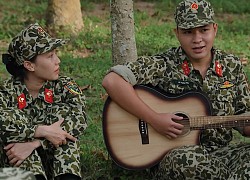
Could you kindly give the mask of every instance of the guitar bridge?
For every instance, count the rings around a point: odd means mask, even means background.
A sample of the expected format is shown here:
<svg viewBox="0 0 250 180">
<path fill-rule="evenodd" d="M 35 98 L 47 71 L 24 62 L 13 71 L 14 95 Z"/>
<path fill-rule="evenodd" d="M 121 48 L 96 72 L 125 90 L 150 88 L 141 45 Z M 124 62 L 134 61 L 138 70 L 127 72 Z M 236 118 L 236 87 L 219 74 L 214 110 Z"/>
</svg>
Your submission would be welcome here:
<svg viewBox="0 0 250 180">
<path fill-rule="evenodd" d="M 146 122 L 142 120 L 139 120 L 139 129 L 141 137 L 142 144 L 149 144 L 148 130 L 148 126 Z"/>
</svg>

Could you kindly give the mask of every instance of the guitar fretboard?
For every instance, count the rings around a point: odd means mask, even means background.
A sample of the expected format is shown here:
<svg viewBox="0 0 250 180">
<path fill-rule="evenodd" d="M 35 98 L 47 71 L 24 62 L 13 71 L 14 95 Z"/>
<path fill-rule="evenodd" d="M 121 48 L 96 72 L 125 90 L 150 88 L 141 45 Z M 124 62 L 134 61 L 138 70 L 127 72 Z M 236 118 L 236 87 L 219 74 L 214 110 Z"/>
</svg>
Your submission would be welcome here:
<svg viewBox="0 0 250 180">
<path fill-rule="evenodd" d="M 250 116 L 245 116 L 233 115 L 231 116 L 208 116 L 196 117 L 192 117 L 190 123 L 190 128 L 194 130 L 206 129 L 213 128 L 227 128 L 238 127 L 242 127 L 250 125 Z"/>
</svg>

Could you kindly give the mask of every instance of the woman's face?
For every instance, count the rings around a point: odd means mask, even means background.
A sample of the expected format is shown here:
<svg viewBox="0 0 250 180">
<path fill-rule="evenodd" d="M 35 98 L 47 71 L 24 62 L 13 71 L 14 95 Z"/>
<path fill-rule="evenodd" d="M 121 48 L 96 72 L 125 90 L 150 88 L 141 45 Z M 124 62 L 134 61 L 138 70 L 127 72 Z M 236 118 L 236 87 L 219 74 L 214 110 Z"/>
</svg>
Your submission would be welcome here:
<svg viewBox="0 0 250 180">
<path fill-rule="evenodd" d="M 32 63 L 33 71 L 32 75 L 39 79 L 43 80 L 44 81 L 51 80 L 55 80 L 59 78 L 59 70 L 60 60 L 56 54 L 56 50 L 52 50 L 52 51 L 39 55 L 37 55 L 36 60 L 33 62 Z"/>
</svg>

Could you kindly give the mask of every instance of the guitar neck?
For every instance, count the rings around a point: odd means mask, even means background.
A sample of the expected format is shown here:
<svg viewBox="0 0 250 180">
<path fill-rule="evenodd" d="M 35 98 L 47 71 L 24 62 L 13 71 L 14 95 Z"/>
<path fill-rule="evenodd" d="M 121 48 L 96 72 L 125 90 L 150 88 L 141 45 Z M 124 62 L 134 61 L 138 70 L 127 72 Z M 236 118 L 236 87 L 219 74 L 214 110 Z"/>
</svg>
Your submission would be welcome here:
<svg viewBox="0 0 250 180">
<path fill-rule="evenodd" d="M 190 123 L 190 129 L 195 130 L 207 129 L 214 128 L 225 128 L 240 127 L 244 127 L 250 125 L 250 116 L 230 115 L 232 116 L 206 116 L 192 117 Z"/>
</svg>

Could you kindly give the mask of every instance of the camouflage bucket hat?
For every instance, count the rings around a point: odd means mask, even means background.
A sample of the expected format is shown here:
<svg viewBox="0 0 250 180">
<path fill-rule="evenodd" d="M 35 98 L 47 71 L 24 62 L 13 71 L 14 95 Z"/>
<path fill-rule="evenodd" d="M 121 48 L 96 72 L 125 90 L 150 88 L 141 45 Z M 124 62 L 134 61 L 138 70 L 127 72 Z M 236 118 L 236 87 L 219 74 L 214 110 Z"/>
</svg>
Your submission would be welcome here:
<svg viewBox="0 0 250 180">
<path fill-rule="evenodd" d="M 175 16 L 175 20 L 177 27 L 181 28 L 186 29 L 194 28 L 206 25 L 212 23 L 214 23 L 214 17 L 213 19 L 214 13 L 214 11 L 210 3 L 205 1 L 206 0 L 185 0 L 181 2 L 180 2 L 178 6 L 176 7 Z"/>
<path fill-rule="evenodd" d="M 49 34 L 45 32 L 41 26 L 37 23 L 33 24 L 32 24 L 25 29 L 20 32 L 17 36 L 13 38 L 9 46 L 8 52 L 15 60 L 18 65 L 22 65 L 24 61 L 25 60 L 29 60 L 35 56 L 41 54 L 48 52 L 56 48 L 65 44 L 66 42 L 65 40 L 61 39 L 52 38 Z"/>
</svg>

